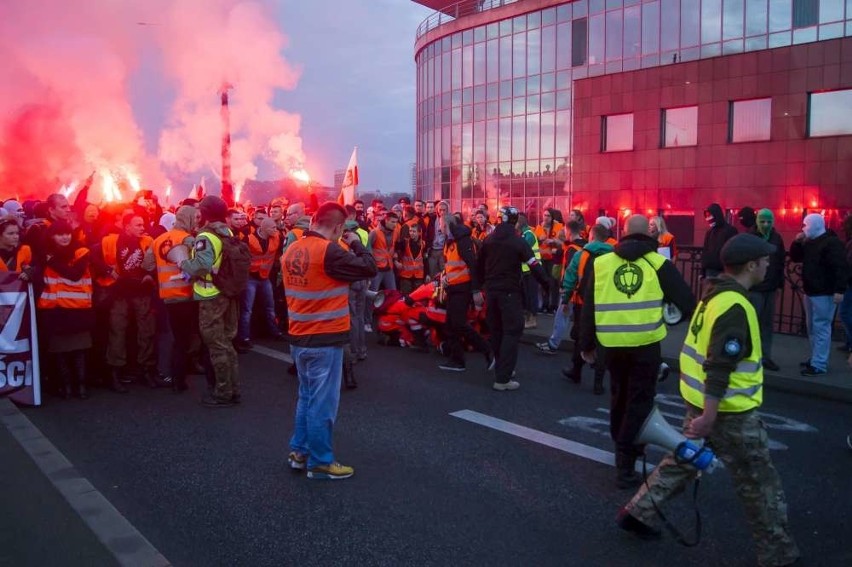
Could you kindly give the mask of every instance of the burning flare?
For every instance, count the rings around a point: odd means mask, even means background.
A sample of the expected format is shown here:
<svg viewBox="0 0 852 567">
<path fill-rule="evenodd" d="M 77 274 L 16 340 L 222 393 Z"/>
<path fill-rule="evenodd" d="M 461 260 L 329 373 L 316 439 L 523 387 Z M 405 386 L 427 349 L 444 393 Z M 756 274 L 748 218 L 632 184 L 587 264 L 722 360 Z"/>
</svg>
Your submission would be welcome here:
<svg viewBox="0 0 852 567">
<path fill-rule="evenodd" d="M 312 181 L 307 171 L 302 168 L 295 168 L 290 170 L 290 176 L 295 179 L 306 184 L 308 184 Z"/>
</svg>

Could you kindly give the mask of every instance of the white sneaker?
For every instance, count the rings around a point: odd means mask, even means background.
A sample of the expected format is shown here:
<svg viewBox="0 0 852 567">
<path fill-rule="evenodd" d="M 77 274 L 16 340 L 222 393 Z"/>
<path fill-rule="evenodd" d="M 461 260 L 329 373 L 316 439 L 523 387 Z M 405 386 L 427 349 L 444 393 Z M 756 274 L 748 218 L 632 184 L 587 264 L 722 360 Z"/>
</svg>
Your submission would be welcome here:
<svg viewBox="0 0 852 567">
<path fill-rule="evenodd" d="M 367 333 L 372 333 L 373 331 L 371 324 L 365 324 L 364 327 L 364 331 Z"/>
<path fill-rule="evenodd" d="M 499 391 L 508 391 L 517 390 L 520 386 L 519 382 L 514 380 L 510 380 L 510 381 L 506 383 L 496 382 L 493 383 L 493 389 Z"/>
<path fill-rule="evenodd" d="M 535 345 L 538 350 L 543 353 L 552 355 L 557 353 L 557 349 L 555 349 L 550 345 L 549 340 L 541 343 L 536 343 Z"/>
</svg>

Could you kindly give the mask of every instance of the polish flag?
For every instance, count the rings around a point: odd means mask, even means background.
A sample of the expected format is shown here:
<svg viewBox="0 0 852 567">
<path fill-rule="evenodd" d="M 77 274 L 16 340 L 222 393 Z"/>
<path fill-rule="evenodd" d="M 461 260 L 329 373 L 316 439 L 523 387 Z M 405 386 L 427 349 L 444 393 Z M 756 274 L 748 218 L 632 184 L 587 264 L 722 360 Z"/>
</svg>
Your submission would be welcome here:
<svg viewBox="0 0 852 567">
<path fill-rule="evenodd" d="M 356 192 L 359 181 L 357 159 L 357 145 L 353 150 L 349 162 L 340 191 L 338 198 L 338 203 L 342 205 L 353 205 L 356 197 Z"/>
</svg>

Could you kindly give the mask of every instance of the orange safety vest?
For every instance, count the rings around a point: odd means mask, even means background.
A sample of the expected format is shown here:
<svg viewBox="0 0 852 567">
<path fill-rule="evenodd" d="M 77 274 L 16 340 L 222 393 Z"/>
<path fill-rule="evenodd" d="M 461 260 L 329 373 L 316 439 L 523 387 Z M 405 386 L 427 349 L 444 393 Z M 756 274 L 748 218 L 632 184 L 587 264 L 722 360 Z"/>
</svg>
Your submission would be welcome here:
<svg viewBox="0 0 852 567">
<path fill-rule="evenodd" d="M 593 255 L 587 250 L 584 249 L 579 252 L 581 254 L 578 266 L 577 282 L 571 297 L 571 302 L 577 305 L 583 306 L 583 300 L 582 293 L 580 293 L 580 288 L 585 272 L 586 267 L 589 259 Z"/>
<path fill-rule="evenodd" d="M 571 258 L 573 258 L 573 255 L 582 252 L 583 246 L 577 244 L 569 241 L 566 241 L 563 246 L 562 268 L 561 273 L 560 281 L 564 278 L 567 268 Z M 568 254 L 571 249 L 575 250 L 574 254 Z"/>
<path fill-rule="evenodd" d="M 102 255 L 105 263 L 114 270 L 117 270 L 117 243 L 119 236 L 118 234 L 111 234 L 102 238 L 101 244 L 102 248 Z M 103 287 L 108 287 L 114 284 L 116 280 L 114 277 L 107 275 L 105 276 L 100 276 L 96 278 L 96 283 Z M 153 239 L 149 236 L 142 236 L 140 239 L 140 246 L 144 254 L 153 244 Z"/>
<path fill-rule="evenodd" d="M 16 253 L 16 272 L 21 272 L 23 268 L 32 265 L 32 255 L 31 248 L 27 245 L 21 245 Z M 4 260 L 0 259 L 0 271 L 10 271 Z"/>
<path fill-rule="evenodd" d="M 350 329 L 350 321 L 348 300 L 350 283 L 332 278 L 326 274 L 324 267 L 324 259 L 331 242 L 319 236 L 310 236 L 292 243 L 283 256 L 283 265 L 284 285 L 289 316 L 289 334 L 293 336 L 348 333 Z"/>
<path fill-rule="evenodd" d="M 178 265 L 170 262 L 166 257 L 173 246 L 180 245 L 186 238 L 192 236 L 188 232 L 174 228 L 155 239 L 152 244 L 156 265 L 159 297 L 168 302 L 174 301 L 189 300 L 193 299 L 193 285 L 189 278 L 184 277 Z"/>
<path fill-rule="evenodd" d="M 44 288 L 38 302 L 38 308 L 43 309 L 63 308 L 68 309 L 86 309 L 92 307 L 92 301 L 93 289 L 90 268 L 86 269 L 81 279 L 74 281 L 61 277 L 55 270 L 48 266 L 44 272 Z M 78 260 L 90 252 L 87 248 L 80 248 L 75 251 L 74 261 Z"/>
<path fill-rule="evenodd" d="M 418 252 L 416 255 L 412 255 L 408 241 L 405 243 L 402 261 L 403 267 L 399 275 L 400 278 L 415 279 L 423 279 L 425 275 L 423 260 L 423 255 L 425 248 L 425 243 L 421 238 Z"/>
<path fill-rule="evenodd" d="M 257 272 L 263 280 L 268 278 L 274 262 L 275 254 L 278 250 L 280 239 L 276 231 L 268 240 L 268 245 L 266 253 L 262 249 L 259 238 L 254 234 L 249 235 L 248 240 L 248 244 L 251 255 L 251 261 L 250 272 Z"/>
<path fill-rule="evenodd" d="M 377 265 L 377 270 L 386 270 L 390 268 L 391 264 L 392 254 L 391 249 L 388 245 L 384 230 L 381 226 L 373 230 L 376 234 L 376 235 L 372 248 L 372 252 Z"/>
<path fill-rule="evenodd" d="M 533 232 L 541 244 L 546 240 L 556 239 L 558 234 L 563 228 L 563 224 L 553 220 L 550 231 L 546 231 L 542 225 L 538 225 Z M 555 250 L 548 246 L 541 246 L 540 251 L 542 260 L 551 260 L 555 254 Z"/>
<path fill-rule="evenodd" d="M 445 269 L 448 285 L 454 285 L 466 283 L 471 281 L 470 273 L 467 265 L 460 255 L 458 251 L 456 242 L 454 240 L 446 243 L 444 248 L 445 260 Z"/>
<path fill-rule="evenodd" d="M 677 256 L 677 252 L 674 235 L 670 233 L 665 233 L 660 235 L 658 239 L 658 249 L 660 248 L 669 247 L 671 255 L 670 259 L 673 263 L 675 261 Z"/>
</svg>

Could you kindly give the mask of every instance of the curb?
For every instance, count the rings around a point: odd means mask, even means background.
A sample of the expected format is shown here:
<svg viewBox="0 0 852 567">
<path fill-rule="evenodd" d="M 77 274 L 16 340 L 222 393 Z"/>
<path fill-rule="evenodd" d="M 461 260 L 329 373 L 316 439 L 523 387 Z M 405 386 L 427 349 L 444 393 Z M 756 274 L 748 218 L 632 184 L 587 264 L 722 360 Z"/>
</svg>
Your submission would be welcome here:
<svg viewBox="0 0 852 567">
<path fill-rule="evenodd" d="M 776 391 L 801 395 L 813 398 L 852 404 L 852 388 L 844 388 L 816 382 L 811 382 L 800 379 L 772 373 L 765 373 L 764 386 L 768 389 Z M 546 336 L 524 333 L 521 337 L 521 343 L 531 345 L 548 340 Z M 675 372 L 679 371 L 679 363 L 678 359 L 663 355 L 663 361 L 667 363 Z M 569 340 L 563 340 L 559 346 L 558 350 L 568 353 L 573 352 L 573 342 Z"/>
</svg>

